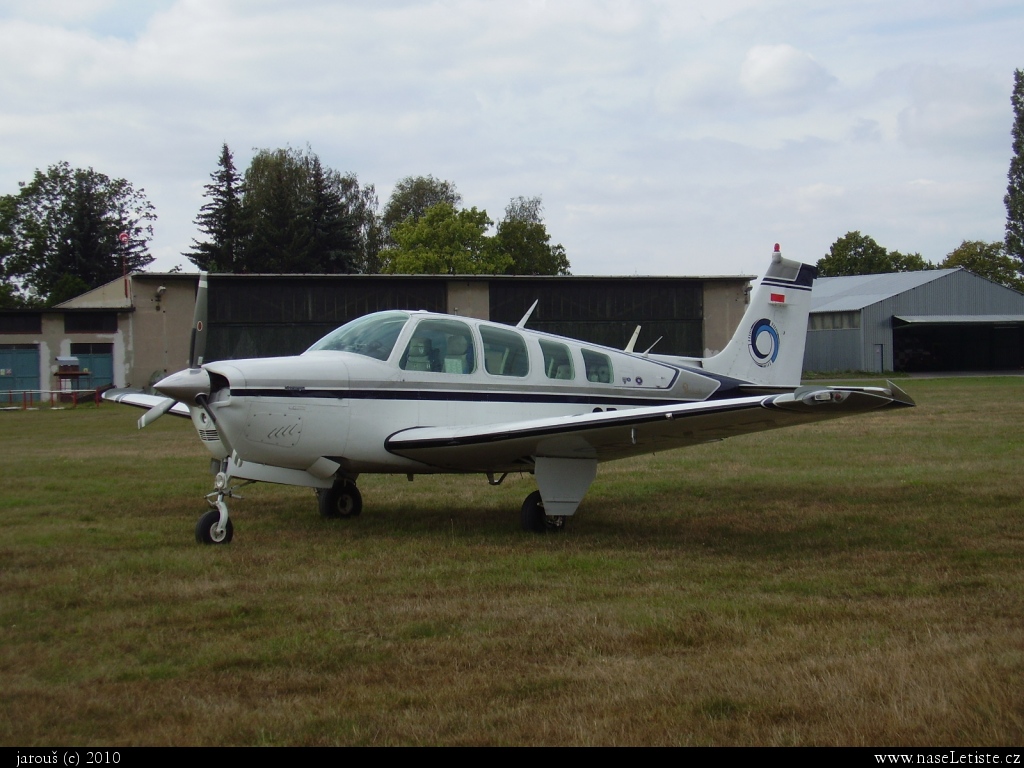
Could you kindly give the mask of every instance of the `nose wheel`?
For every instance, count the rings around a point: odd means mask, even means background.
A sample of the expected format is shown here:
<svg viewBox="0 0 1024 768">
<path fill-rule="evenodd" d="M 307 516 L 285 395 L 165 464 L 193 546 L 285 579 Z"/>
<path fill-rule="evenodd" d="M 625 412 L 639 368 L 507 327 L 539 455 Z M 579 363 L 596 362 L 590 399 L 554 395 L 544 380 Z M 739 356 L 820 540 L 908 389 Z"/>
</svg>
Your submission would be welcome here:
<svg viewBox="0 0 1024 768">
<path fill-rule="evenodd" d="M 211 508 L 199 518 L 195 530 L 196 541 L 200 544 L 225 544 L 230 543 L 233 537 L 233 527 L 225 498 L 244 498 L 236 492 L 238 488 L 251 484 L 251 480 L 236 486 L 230 486 L 230 477 L 225 470 L 217 473 L 215 480 L 215 490 L 205 497 Z"/>
<path fill-rule="evenodd" d="M 201 544 L 227 544 L 233 539 L 233 525 L 231 519 L 226 519 L 225 523 L 221 526 L 221 513 L 219 509 L 211 509 L 201 516 L 198 521 L 195 529 L 196 541 Z"/>
</svg>

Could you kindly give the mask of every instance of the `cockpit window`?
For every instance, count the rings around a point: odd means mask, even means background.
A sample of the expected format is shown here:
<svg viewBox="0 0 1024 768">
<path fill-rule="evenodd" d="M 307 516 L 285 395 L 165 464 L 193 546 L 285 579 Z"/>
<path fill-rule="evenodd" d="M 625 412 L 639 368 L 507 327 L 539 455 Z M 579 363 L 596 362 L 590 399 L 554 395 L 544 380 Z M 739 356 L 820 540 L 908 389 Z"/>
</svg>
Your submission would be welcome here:
<svg viewBox="0 0 1024 768">
<path fill-rule="evenodd" d="M 405 324 L 409 319 L 409 315 L 402 312 L 380 312 L 361 317 L 342 326 L 321 339 L 306 351 L 339 351 L 355 353 L 383 361 L 388 359 Z"/>
<path fill-rule="evenodd" d="M 613 379 L 613 373 L 610 359 L 606 355 L 583 348 L 582 352 L 588 381 L 600 383 L 611 383 Z"/>
<path fill-rule="evenodd" d="M 466 374 L 474 372 L 476 368 L 474 349 L 471 332 L 468 325 L 459 321 L 427 319 L 419 322 L 400 361 L 400 367 L 405 370 L 460 374 Z"/>
</svg>

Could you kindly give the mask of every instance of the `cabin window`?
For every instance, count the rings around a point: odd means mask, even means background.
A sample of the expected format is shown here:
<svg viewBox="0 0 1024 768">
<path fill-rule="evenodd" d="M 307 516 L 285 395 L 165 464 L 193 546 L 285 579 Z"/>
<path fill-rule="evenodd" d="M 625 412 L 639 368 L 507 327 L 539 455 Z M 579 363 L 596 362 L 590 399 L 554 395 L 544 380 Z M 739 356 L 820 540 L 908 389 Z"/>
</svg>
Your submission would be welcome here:
<svg viewBox="0 0 1024 768">
<path fill-rule="evenodd" d="M 586 349 L 582 349 L 582 354 L 586 370 L 587 381 L 599 383 L 611 383 L 613 379 L 613 373 L 611 361 L 606 355 Z"/>
<path fill-rule="evenodd" d="M 414 371 L 426 371 L 438 373 L 467 374 L 474 372 L 476 368 L 473 342 L 469 326 L 459 321 L 427 319 L 418 324 L 400 362 L 400 367 L 405 370 Z"/>
<path fill-rule="evenodd" d="M 525 377 L 529 372 L 529 362 L 526 344 L 520 335 L 512 331 L 485 326 L 481 326 L 480 331 L 484 346 L 485 370 L 492 375 L 504 376 Z"/>
<path fill-rule="evenodd" d="M 308 351 L 324 350 L 350 352 L 366 356 L 383 361 L 389 358 L 400 333 L 410 316 L 405 313 L 399 312 L 382 312 L 361 317 L 342 326 L 315 343 Z"/>
<path fill-rule="evenodd" d="M 543 355 L 546 377 L 550 379 L 565 380 L 572 380 L 574 376 L 571 353 L 566 345 L 546 340 L 540 340 L 540 345 Z"/>
</svg>

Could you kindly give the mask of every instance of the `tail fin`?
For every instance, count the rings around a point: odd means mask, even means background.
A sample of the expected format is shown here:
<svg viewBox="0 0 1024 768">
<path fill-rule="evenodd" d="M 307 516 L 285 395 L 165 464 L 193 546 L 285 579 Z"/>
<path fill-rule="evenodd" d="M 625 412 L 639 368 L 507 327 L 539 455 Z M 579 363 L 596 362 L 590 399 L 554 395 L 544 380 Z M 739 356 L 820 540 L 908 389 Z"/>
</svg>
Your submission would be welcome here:
<svg viewBox="0 0 1024 768">
<path fill-rule="evenodd" d="M 777 243 L 771 264 L 755 293 L 732 339 L 722 352 L 703 361 L 703 367 L 709 371 L 756 384 L 773 385 L 792 385 L 800 383 L 813 281 L 817 274 L 815 267 L 783 258 Z"/>
</svg>

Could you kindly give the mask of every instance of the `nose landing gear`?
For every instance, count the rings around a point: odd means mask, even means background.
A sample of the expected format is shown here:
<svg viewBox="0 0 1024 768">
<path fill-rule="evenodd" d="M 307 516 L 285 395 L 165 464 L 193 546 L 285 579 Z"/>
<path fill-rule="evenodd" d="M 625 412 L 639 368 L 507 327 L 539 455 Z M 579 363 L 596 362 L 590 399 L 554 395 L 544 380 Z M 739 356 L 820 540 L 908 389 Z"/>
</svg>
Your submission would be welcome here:
<svg viewBox="0 0 1024 768">
<path fill-rule="evenodd" d="M 249 480 L 236 486 L 229 485 L 231 478 L 227 471 L 227 461 L 225 460 L 215 479 L 215 490 L 206 495 L 206 499 L 211 508 L 199 518 L 195 530 L 196 542 L 202 544 L 225 544 L 230 543 L 233 537 L 233 527 L 225 499 L 230 498 L 243 499 L 241 495 L 237 494 L 237 489 L 256 481 Z"/>
</svg>

